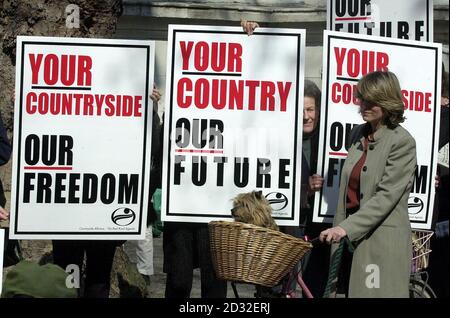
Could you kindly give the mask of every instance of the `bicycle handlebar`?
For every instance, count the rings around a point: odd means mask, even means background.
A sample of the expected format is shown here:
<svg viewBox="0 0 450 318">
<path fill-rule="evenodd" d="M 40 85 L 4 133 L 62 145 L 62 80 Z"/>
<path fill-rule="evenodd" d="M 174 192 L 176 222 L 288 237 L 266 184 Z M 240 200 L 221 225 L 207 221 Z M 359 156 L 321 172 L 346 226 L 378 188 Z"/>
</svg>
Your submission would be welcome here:
<svg viewBox="0 0 450 318">
<path fill-rule="evenodd" d="M 325 240 L 323 243 L 320 239 L 320 237 L 316 237 L 310 240 L 305 237 L 305 241 L 309 242 L 314 246 L 312 247 L 316 247 L 322 244 L 326 244 Z M 345 237 L 341 239 L 344 240 L 345 240 L 347 245 L 348 245 L 349 249 L 352 253 L 355 247 L 353 243 L 347 238 L 349 237 Z"/>
<path fill-rule="evenodd" d="M 317 237 L 315 238 L 314 238 L 310 240 L 305 240 L 308 242 L 312 244 L 313 246 L 314 247 L 315 247 L 321 244 L 324 244 L 324 242 L 320 241 L 320 239 L 321 238 Z"/>
</svg>

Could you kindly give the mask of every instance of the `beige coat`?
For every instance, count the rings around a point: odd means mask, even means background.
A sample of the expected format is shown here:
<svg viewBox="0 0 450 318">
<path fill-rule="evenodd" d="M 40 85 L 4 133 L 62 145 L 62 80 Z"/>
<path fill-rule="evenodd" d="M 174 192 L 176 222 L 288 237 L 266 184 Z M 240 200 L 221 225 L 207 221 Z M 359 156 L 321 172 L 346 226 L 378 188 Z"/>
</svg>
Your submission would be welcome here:
<svg viewBox="0 0 450 318">
<path fill-rule="evenodd" d="M 416 164 L 416 153 L 415 140 L 405 129 L 399 126 L 392 130 L 383 125 L 374 135 L 374 142 L 369 143 L 366 160 L 361 172 L 360 183 L 360 209 L 354 214 L 346 217 L 345 206 L 349 177 L 354 166 L 360 158 L 363 152 L 364 135 L 368 132 L 369 124 L 364 124 L 355 128 L 351 136 L 351 147 L 341 173 L 340 189 L 336 214 L 334 220 L 334 226 L 338 225 L 345 229 L 349 239 L 356 244 L 351 269 L 349 291 L 349 297 L 408 297 L 408 287 L 412 254 L 411 235 L 411 228 L 408 215 L 408 199 L 412 185 Z M 332 250 L 333 254 L 337 246 L 333 246 Z"/>
</svg>

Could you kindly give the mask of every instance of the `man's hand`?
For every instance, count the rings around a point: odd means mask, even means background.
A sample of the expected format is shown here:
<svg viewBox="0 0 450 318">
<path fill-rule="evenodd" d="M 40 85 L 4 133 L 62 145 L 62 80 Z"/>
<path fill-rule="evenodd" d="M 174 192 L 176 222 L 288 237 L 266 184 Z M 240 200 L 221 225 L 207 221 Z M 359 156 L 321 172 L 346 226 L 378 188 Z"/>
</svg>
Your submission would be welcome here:
<svg viewBox="0 0 450 318">
<path fill-rule="evenodd" d="M 313 175 L 309 177 L 308 191 L 311 196 L 314 192 L 320 191 L 321 187 L 322 188 L 324 180 L 320 175 L 316 174 Z"/>
<path fill-rule="evenodd" d="M 253 34 L 254 30 L 258 27 L 259 27 L 259 24 L 256 22 L 249 21 L 245 20 L 241 20 L 241 26 L 243 27 L 243 31 L 247 33 L 249 36 Z"/>
<path fill-rule="evenodd" d="M 343 238 L 347 235 L 345 230 L 341 227 L 337 226 L 332 228 L 325 230 L 321 232 L 319 237 L 320 241 L 324 242 L 325 241 L 329 244 L 334 243 L 338 243 Z"/>
<path fill-rule="evenodd" d="M 5 220 L 7 220 L 9 217 L 9 213 L 2 207 L 0 207 L 0 221 Z"/>
<path fill-rule="evenodd" d="M 156 103 L 160 100 L 161 96 L 162 96 L 160 91 L 154 86 L 152 93 L 150 96 L 151 100 Z"/>
</svg>

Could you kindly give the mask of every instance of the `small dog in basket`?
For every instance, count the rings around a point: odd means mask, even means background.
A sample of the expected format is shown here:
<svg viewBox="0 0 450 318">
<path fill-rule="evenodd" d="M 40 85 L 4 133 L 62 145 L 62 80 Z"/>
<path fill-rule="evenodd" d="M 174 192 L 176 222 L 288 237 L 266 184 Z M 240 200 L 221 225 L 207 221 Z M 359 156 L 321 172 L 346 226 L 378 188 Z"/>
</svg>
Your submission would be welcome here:
<svg viewBox="0 0 450 318">
<path fill-rule="evenodd" d="M 272 209 L 267 199 L 262 195 L 262 191 L 254 191 L 247 193 L 243 193 L 236 196 L 233 201 L 233 209 L 231 209 L 232 215 L 235 221 L 251 224 L 258 226 L 275 230 L 279 230 L 277 225 L 272 217 Z"/>
</svg>

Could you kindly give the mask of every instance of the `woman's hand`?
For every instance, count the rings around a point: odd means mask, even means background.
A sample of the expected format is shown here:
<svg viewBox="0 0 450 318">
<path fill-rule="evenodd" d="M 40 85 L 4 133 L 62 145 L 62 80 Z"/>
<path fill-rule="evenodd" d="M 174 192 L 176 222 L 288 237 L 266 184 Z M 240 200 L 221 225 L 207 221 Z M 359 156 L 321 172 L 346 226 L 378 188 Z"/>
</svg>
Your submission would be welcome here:
<svg viewBox="0 0 450 318">
<path fill-rule="evenodd" d="M 325 230 L 321 232 L 319 237 L 320 241 L 324 242 L 325 241 L 329 244 L 334 243 L 338 243 L 343 238 L 347 235 L 345 230 L 341 227 L 337 226 L 332 228 Z"/>
<path fill-rule="evenodd" d="M 313 175 L 309 177 L 308 190 L 309 195 L 312 195 L 314 192 L 319 191 L 320 191 L 323 185 L 324 180 L 321 176 L 317 174 L 313 174 Z"/>
<path fill-rule="evenodd" d="M 241 26 L 243 27 L 243 31 L 247 33 L 249 36 L 253 34 L 254 30 L 258 27 L 259 27 L 259 24 L 256 22 L 249 21 L 245 20 L 241 20 Z"/>
<path fill-rule="evenodd" d="M 5 220 L 7 220 L 9 217 L 9 213 L 2 207 L 0 207 L 0 221 Z"/>
</svg>

